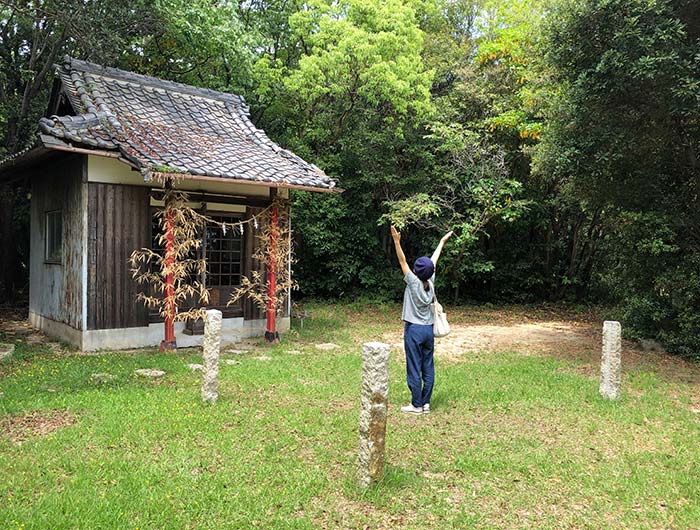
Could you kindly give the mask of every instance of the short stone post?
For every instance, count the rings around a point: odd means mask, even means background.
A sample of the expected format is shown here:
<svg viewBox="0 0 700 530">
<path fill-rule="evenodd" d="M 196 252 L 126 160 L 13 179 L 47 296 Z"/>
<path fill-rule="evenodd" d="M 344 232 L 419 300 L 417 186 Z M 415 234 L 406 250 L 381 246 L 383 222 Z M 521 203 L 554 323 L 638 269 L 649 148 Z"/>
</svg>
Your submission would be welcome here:
<svg viewBox="0 0 700 530">
<path fill-rule="evenodd" d="M 619 322 L 615 321 L 605 321 L 603 329 L 603 342 L 601 366 L 601 375 L 599 391 L 602 397 L 612 400 L 617 400 L 620 396 L 621 374 L 621 326 Z"/>
<path fill-rule="evenodd" d="M 222 315 L 221 311 L 217 310 L 205 310 L 204 325 L 203 360 L 203 378 L 201 390 L 201 395 L 203 402 L 215 404 L 218 397 L 218 365 L 221 337 Z"/>
<path fill-rule="evenodd" d="M 360 418 L 359 468 L 359 485 L 366 488 L 382 478 L 384 466 L 385 440 L 387 417 L 389 377 L 388 370 L 390 348 L 388 344 L 377 342 L 363 343 L 362 352 L 362 385 Z"/>
</svg>

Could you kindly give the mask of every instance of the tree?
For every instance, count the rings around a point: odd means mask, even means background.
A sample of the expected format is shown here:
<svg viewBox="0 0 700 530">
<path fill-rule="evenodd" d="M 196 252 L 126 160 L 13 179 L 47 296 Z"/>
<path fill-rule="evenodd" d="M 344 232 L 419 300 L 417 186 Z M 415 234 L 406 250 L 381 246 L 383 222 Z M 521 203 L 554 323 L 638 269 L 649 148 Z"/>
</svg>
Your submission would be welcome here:
<svg viewBox="0 0 700 530">
<path fill-rule="evenodd" d="M 152 17 L 159 23 L 134 40 L 123 62 L 127 68 L 142 73 L 215 90 L 239 93 L 246 92 L 251 86 L 251 72 L 254 50 L 258 44 L 258 39 L 247 32 L 239 19 L 239 11 L 236 3 L 223 0 L 212 1 L 204 0 L 159 0 L 154 2 Z"/>
<path fill-rule="evenodd" d="M 23 149 L 33 142 L 39 117 L 46 112 L 51 85 L 54 75 L 54 65 L 66 53 L 106 64 L 116 64 L 135 37 L 149 30 L 153 21 L 149 1 L 103 0 L 5 0 L 0 5 L 0 158 Z M 14 291 L 25 283 L 28 276 L 28 254 L 29 222 L 27 196 L 29 191 L 23 183 L 11 185 L 0 184 L 0 210 L 3 216 L 0 236 L 0 296 L 13 297 Z"/>
<path fill-rule="evenodd" d="M 700 12 L 691 2 L 651 0 L 590 0 L 565 4 L 554 12 L 548 27 L 548 58 L 562 86 L 537 162 L 538 173 L 550 173 L 570 183 L 571 191 L 593 209 L 605 212 L 609 228 L 604 239 L 604 258 L 594 270 L 616 299 L 623 303 L 625 319 L 635 332 L 663 340 L 673 349 L 691 356 L 700 351 L 700 323 L 697 318 L 700 286 L 696 271 L 700 249 L 700 171 L 698 165 L 698 139 L 700 135 L 700 45 L 697 22 Z"/>
<path fill-rule="evenodd" d="M 546 127 L 551 96 L 558 89 L 542 59 L 541 25 L 552 2 L 543 0 L 516 0 L 493 2 L 441 1 L 437 16 L 431 19 L 426 42 L 439 43 L 439 55 L 431 47 L 425 50 L 427 64 L 436 66 L 437 73 L 433 88 L 433 100 L 438 111 L 433 120 L 433 129 L 445 131 L 465 131 L 478 138 L 481 145 L 503 154 L 508 179 L 519 184 L 518 198 L 528 201 L 530 207 L 515 219 L 504 222 L 495 217 L 474 243 L 473 270 L 464 269 L 461 281 L 468 286 L 470 298 L 487 300 L 530 301 L 574 295 L 583 296 L 589 273 L 586 266 L 593 261 L 592 243 L 597 233 L 598 217 L 582 210 L 577 199 L 566 194 L 561 182 L 551 175 L 533 175 L 531 171 L 532 153 L 537 150 L 542 130 Z M 436 137 L 433 147 L 435 155 L 433 173 L 441 176 L 452 167 L 452 159 L 444 148 L 450 140 Z M 451 11 L 457 4 L 461 18 Z"/>
<path fill-rule="evenodd" d="M 305 294 L 337 293 L 362 287 L 377 287 L 385 283 L 389 244 L 388 235 L 376 226 L 382 202 L 419 180 L 422 170 L 416 160 L 423 155 L 420 148 L 422 128 L 432 110 L 430 99 L 431 73 L 424 67 L 421 56 L 423 33 L 419 28 L 416 11 L 403 1 L 350 0 L 341 2 L 314 2 L 302 5 L 289 18 L 290 31 L 283 41 L 299 52 L 275 47 L 258 60 L 254 69 L 257 83 L 254 113 L 260 116 L 260 123 L 276 140 L 338 177 L 345 192 L 342 196 L 314 197 L 295 193 L 294 210 L 296 245 L 299 258 L 298 277 Z"/>
<path fill-rule="evenodd" d="M 148 0 L 135 2 L 122 0 L 99 1 L 59 0 L 35 0 L 23 1 L 9 0 L 0 4 L 0 114 L 3 118 L 3 145 L 6 153 L 12 153 L 26 146 L 35 130 L 38 119 L 46 109 L 48 90 L 53 79 L 54 66 L 65 53 L 106 64 L 115 64 L 136 36 L 149 31 L 154 21 Z"/>
<path fill-rule="evenodd" d="M 433 195 L 418 193 L 406 199 L 386 202 L 390 212 L 381 217 L 379 222 L 387 222 L 400 228 L 411 225 L 437 233 L 443 233 L 450 230 L 455 232 L 455 240 L 443 258 L 442 270 L 454 292 L 455 303 L 459 300 L 460 288 L 466 276 L 487 273 L 493 269 L 493 264 L 479 251 L 477 244 L 489 223 L 496 218 L 509 223 L 515 221 L 527 207 L 527 202 L 516 198 L 521 189 L 520 183 L 511 179 L 505 160 L 504 150 L 498 146 L 490 145 L 474 133 L 454 125 L 447 128 L 435 127 L 435 133 L 431 136 L 439 142 L 439 148 L 446 156 L 441 173 L 443 177 L 437 185 L 433 186 Z"/>
</svg>

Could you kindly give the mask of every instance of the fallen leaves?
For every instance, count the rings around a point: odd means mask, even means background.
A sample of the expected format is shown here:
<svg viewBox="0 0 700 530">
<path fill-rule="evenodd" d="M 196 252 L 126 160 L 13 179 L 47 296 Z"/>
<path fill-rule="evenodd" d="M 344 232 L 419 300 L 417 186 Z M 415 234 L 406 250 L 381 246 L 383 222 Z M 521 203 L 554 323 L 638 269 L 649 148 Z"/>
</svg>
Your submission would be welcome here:
<svg viewBox="0 0 700 530">
<path fill-rule="evenodd" d="M 62 428 L 72 425 L 77 421 L 72 412 L 65 410 L 54 410 L 52 411 L 37 411 L 18 416 L 11 417 L 0 421 L 0 432 L 12 442 L 18 445 L 31 438 L 37 436 L 44 436 L 57 431 Z"/>
</svg>

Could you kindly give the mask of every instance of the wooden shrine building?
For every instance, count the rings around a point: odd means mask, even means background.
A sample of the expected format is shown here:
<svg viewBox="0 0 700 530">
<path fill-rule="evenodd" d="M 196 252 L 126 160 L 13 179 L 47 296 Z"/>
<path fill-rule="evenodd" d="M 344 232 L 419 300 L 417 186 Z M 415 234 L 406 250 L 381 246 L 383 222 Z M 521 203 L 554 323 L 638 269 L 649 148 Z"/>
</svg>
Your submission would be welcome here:
<svg viewBox="0 0 700 530">
<path fill-rule="evenodd" d="M 40 122 L 37 143 L 0 163 L 0 180 L 23 179 L 31 180 L 30 321 L 34 327 L 85 350 L 131 348 L 158 345 L 163 337 L 164 323 L 156 311 L 149 311 L 136 297 L 142 287 L 133 280 L 128 260 L 133 250 L 154 245 L 154 210 L 162 206 L 162 180 L 152 178 L 167 171 L 178 176 L 176 187 L 189 193 L 190 200 L 218 222 L 233 223 L 249 218 L 268 206 L 275 196 L 287 197 L 290 189 L 336 193 L 335 182 L 313 165 L 275 144 L 250 122 L 248 107 L 241 97 L 131 73 L 65 57 L 58 71 L 47 114 Z M 264 267 L 252 259 L 257 241 L 254 230 L 226 231 L 215 225 L 207 232 L 207 286 L 211 292 L 209 307 L 224 311 L 223 340 L 232 341 L 265 333 L 265 316 L 250 300 L 226 306 L 232 292 L 253 269 Z M 179 347 L 199 344 L 202 336 L 178 323 L 174 324 Z M 289 309 L 277 324 L 282 331 L 289 326 Z"/>
</svg>

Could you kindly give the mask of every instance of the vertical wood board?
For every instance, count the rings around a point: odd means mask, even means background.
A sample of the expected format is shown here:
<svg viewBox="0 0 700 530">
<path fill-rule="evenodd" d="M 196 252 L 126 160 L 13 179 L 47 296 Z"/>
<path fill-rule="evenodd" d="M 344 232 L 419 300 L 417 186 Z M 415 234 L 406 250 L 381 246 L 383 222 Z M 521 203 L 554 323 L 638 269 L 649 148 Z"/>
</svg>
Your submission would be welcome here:
<svg viewBox="0 0 700 530">
<path fill-rule="evenodd" d="M 148 311 L 137 298 L 141 288 L 131 276 L 129 258 L 133 250 L 150 246 L 149 235 L 149 190 L 145 187 L 108 184 L 89 182 L 88 232 L 95 240 L 89 242 L 90 251 L 88 277 L 88 329 L 108 329 L 148 326 Z"/>
</svg>

